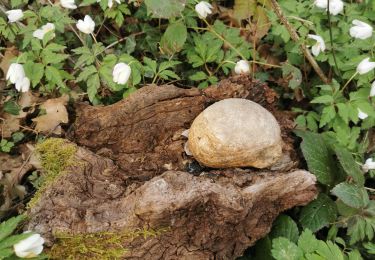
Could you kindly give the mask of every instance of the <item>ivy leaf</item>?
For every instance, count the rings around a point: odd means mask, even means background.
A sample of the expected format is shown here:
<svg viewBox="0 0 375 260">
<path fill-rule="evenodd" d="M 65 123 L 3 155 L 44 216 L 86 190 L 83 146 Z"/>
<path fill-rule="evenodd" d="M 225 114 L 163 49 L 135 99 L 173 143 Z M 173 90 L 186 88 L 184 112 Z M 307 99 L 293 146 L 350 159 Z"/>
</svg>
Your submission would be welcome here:
<svg viewBox="0 0 375 260">
<path fill-rule="evenodd" d="M 324 184 L 329 186 L 333 184 L 337 170 L 334 164 L 334 159 L 332 153 L 321 135 L 312 132 L 294 131 L 297 135 L 303 138 L 301 145 L 302 152 L 307 162 L 308 167 L 309 171 L 313 173 L 317 178 L 320 183 Z"/>
<path fill-rule="evenodd" d="M 362 187 L 359 187 L 356 185 L 344 182 L 337 185 L 332 189 L 332 193 L 336 196 L 346 204 L 351 207 L 359 209 L 360 208 L 365 208 L 369 203 L 369 199 L 367 191 Z"/>
<path fill-rule="evenodd" d="M 311 202 L 309 204 L 302 208 L 301 213 L 299 219 L 302 227 L 307 228 L 314 232 L 315 232 L 332 222 L 335 221 L 337 214 L 337 209 L 335 203 L 326 195 L 321 192 L 318 196 L 318 198 Z"/>
</svg>

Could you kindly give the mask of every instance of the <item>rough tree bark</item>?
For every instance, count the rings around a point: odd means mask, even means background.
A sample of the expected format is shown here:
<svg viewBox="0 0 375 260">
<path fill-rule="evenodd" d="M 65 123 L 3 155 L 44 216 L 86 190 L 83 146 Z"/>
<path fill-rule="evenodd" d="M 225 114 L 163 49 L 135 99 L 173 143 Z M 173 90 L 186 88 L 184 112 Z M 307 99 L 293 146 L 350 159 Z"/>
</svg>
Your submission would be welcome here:
<svg viewBox="0 0 375 260">
<path fill-rule="evenodd" d="M 265 85 L 242 76 L 224 80 L 219 85 L 205 90 L 177 88 L 173 86 L 146 86 L 127 99 L 107 107 L 95 107 L 80 105 L 77 109 L 77 118 L 69 135 L 70 141 L 78 145 L 74 158 L 75 164 L 67 168 L 65 174 L 46 189 L 36 204 L 29 209 L 30 220 L 27 227 L 43 234 L 53 244 L 55 232 L 83 233 L 130 230 L 146 227 L 150 228 L 169 227 L 167 231 L 156 237 L 140 238 L 123 241 L 124 246 L 130 249 L 123 258 L 130 259 L 233 259 L 243 253 L 246 248 L 268 233 L 276 216 L 285 210 L 298 205 L 305 205 L 316 196 L 315 177 L 306 171 L 297 169 L 298 162 L 290 132 L 293 126 L 288 114 L 275 110 L 276 94 Z M 272 170 L 240 169 L 225 169 L 191 168 L 195 161 L 184 153 L 185 138 L 181 134 L 204 108 L 216 101 L 232 97 L 247 98 L 261 104 L 274 114 L 281 126 L 286 156 L 279 165 Z"/>
</svg>

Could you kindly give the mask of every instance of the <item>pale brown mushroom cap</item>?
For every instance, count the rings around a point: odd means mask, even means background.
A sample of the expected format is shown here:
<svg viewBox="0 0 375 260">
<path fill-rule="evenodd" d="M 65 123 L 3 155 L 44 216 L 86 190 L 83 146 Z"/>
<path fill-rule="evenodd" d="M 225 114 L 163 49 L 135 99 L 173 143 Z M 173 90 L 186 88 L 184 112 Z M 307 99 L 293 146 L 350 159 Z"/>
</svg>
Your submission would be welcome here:
<svg viewBox="0 0 375 260">
<path fill-rule="evenodd" d="M 204 165 L 215 168 L 240 167 L 250 167 L 263 168 L 271 166 L 281 157 L 282 151 L 282 143 L 280 127 L 277 121 L 271 113 L 258 104 L 249 100 L 236 98 L 231 98 L 220 101 L 210 106 L 201 113 L 194 121 L 189 131 L 189 149 L 192 153 L 195 159 Z"/>
</svg>

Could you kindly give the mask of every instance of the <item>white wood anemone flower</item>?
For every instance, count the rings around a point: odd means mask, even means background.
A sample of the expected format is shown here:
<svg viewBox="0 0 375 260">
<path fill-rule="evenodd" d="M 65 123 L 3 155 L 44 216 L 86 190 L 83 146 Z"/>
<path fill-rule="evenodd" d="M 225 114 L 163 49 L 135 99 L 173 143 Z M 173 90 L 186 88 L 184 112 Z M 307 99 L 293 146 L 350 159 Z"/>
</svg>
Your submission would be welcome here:
<svg viewBox="0 0 375 260">
<path fill-rule="evenodd" d="M 86 34 L 92 34 L 94 31 L 95 27 L 95 23 L 89 15 L 85 15 L 85 16 L 83 20 L 79 19 L 76 25 L 78 29 L 82 32 Z"/>
<path fill-rule="evenodd" d="M 322 37 L 318 35 L 308 34 L 308 38 L 312 39 L 316 41 L 316 43 L 312 46 L 311 51 L 312 52 L 314 56 L 318 56 L 320 53 L 325 51 L 326 47 L 325 43 Z"/>
<path fill-rule="evenodd" d="M 357 73 L 361 75 L 365 74 L 369 72 L 375 68 L 375 62 L 370 62 L 370 58 L 365 58 L 359 63 L 356 69 Z"/>
<path fill-rule="evenodd" d="M 360 109 L 358 107 L 358 118 L 362 120 L 366 119 L 368 116 L 368 114 L 367 114 Z"/>
<path fill-rule="evenodd" d="M 248 61 L 244 60 L 241 60 L 237 62 L 235 66 L 234 70 L 236 74 L 248 74 L 250 71 L 250 66 Z"/>
<path fill-rule="evenodd" d="M 112 8 L 113 4 L 113 0 L 108 0 L 108 7 L 111 8 Z M 121 4 L 121 0 L 116 0 L 114 1 L 118 4 Z M 98 4 L 101 0 L 97 0 Z"/>
<path fill-rule="evenodd" d="M 362 169 L 365 173 L 369 171 L 370 170 L 375 170 L 375 162 L 372 158 L 368 158 L 365 162 L 365 163 L 362 167 Z"/>
<path fill-rule="evenodd" d="M 76 3 L 75 5 L 75 0 L 60 0 L 60 2 L 61 6 L 67 9 L 76 9 L 77 7 Z"/>
<path fill-rule="evenodd" d="M 204 19 L 210 14 L 212 13 L 212 10 L 213 8 L 211 4 L 205 1 L 202 1 L 195 5 L 195 10 L 197 13 L 199 17 L 199 18 Z"/>
<path fill-rule="evenodd" d="M 330 14 L 334 15 L 334 16 L 342 12 L 344 8 L 344 2 L 341 0 L 330 0 L 329 5 L 330 6 L 328 6 L 328 0 L 316 0 L 314 3 L 315 6 L 322 9 L 328 10 L 328 7 L 330 8 L 329 9 Z"/>
<path fill-rule="evenodd" d="M 39 235 L 41 234 L 33 234 L 27 238 L 17 243 L 13 246 L 15 253 L 18 257 L 25 258 L 32 258 L 38 256 L 43 250 L 44 239 Z M 26 233 L 30 232 L 28 231 L 29 232 L 24 232 Z"/>
<path fill-rule="evenodd" d="M 17 91 L 22 92 L 28 92 L 30 88 L 30 82 L 29 78 L 25 77 L 24 78 L 18 79 L 15 84 L 15 87 Z"/>
<path fill-rule="evenodd" d="M 39 29 L 37 29 L 37 30 L 33 32 L 33 36 L 41 40 L 43 40 L 44 37 L 48 32 L 56 30 L 55 29 L 55 25 L 52 23 L 48 23 L 44 25 Z M 55 34 L 53 34 L 53 37 L 55 37 Z"/>
<path fill-rule="evenodd" d="M 127 64 L 122 62 L 117 64 L 116 64 L 113 69 L 112 75 L 113 77 L 113 81 L 118 84 L 126 84 L 130 77 L 131 73 L 131 67 Z"/>
<path fill-rule="evenodd" d="M 6 79 L 7 80 L 8 80 L 13 84 L 14 84 L 19 80 L 24 78 L 25 77 L 25 73 L 22 65 L 17 63 L 12 63 L 9 67 L 7 72 Z"/>
<path fill-rule="evenodd" d="M 20 9 L 13 9 L 15 10 L 10 10 L 5 12 L 7 16 L 8 20 L 9 23 L 13 23 L 18 21 L 23 18 L 23 14 L 24 15 L 22 10 Z"/>
<path fill-rule="evenodd" d="M 375 81 L 373 82 L 372 83 L 369 96 L 372 97 L 374 97 L 375 95 Z"/>
<path fill-rule="evenodd" d="M 373 30 L 372 26 L 366 23 L 355 19 L 355 20 L 352 21 L 352 24 L 355 25 L 351 27 L 349 31 L 351 36 L 352 37 L 364 40 L 369 38 L 372 36 Z"/>
</svg>

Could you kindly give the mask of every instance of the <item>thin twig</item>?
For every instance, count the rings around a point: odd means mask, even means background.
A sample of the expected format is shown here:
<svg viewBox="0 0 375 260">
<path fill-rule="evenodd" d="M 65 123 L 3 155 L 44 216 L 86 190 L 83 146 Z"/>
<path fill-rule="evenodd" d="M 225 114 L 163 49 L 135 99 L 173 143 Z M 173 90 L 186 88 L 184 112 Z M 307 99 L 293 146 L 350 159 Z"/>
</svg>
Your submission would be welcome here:
<svg viewBox="0 0 375 260">
<path fill-rule="evenodd" d="M 284 15 L 282 11 L 280 6 L 276 0 L 271 0 L 271 3 L 274 10 L 279 19 L 280 19 L 288 31 L 293 41 L 297 43 L 300 43 L 300 38 L 296 31 L 290 24 Z M 313 57 L 307 47 L 303 44 L 300 45 L 302 51 L 309 62 L 315 71 L 324 83 L 328 84 L 330 82 Z"/>
</svg>

